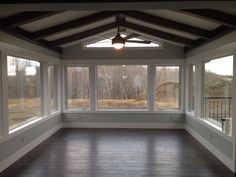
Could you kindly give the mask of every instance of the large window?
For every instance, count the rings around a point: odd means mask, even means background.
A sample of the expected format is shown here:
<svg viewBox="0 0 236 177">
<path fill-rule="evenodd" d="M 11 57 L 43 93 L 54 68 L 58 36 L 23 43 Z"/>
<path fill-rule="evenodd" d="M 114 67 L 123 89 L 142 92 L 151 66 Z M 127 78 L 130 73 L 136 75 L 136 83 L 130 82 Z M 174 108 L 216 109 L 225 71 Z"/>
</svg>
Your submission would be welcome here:
<svg viewBox="0 0 236 177">
<path fill-rule="evenodd" d="M 224 127 L 222 127 L 226 121 L 227 125 L 227 126 L 231 127 L 232 109 L 232 103 L 233 81 L 233 56 L 229 56 L 225 57 L 212 60 L 205 62 L 204 81 L 204 91 L 203 104 L 204 106 L 202 110 L 203 110 L 203 116 L 207 119 L 219 126 L 224 130 Z M 229 131 L 228 134 L 230 134 Z"/>
<path fill-rule="evenodd" d="M 147 99 L 147 65 L 121 65 L 117 66 L 98 66 L 97 69 L 97 109 L 106 109 L 115 110 L 119 109 L 130 110 L 145 110 L 148 108 Z"/>
<path fill-rule="evenodd" d="M 179 75 L 180 67 L 178 66 L 157 66 L 156 69 L 156 85 L 155 89 L 156 93 L 156 108 L 159 110 L 174 110 L 179 109 L 179 86 L 180 88 L 179 81 Z"/>
<path fill-rule="evenodd" d="M 66 108 L 69 109 L 89 110 L 90 108 L 90 92 L 89 85 L 90 87 L 89 80 L 89 67 L 66 67 Z"/>
<path fill-rule="evenodd" d="M 40 66 L 40 62 L 30 60 L 9 56 L 7 58 L 7 63 L 8 85 L 8 108 L 9 130 L 13 129 L 23 124 L 41 116 L 41 91 Z"/>
<path fill-rule="evenodd" d="M 49 87 L 50 93 L 49 91 L 50 97 L 50 113 L 52 113 L 56 111 L 57 111 L 57 77 L 56 70 L 55 66 L 49 66 L 48 70 L 49 80 Z"/>
<path fill-rule="evenodd" d="M 196 97 L 195 99 L 196 95 L 196 67 L 195 65 L 191 65 L 190 68 L 190 83 L 189 98 L 189 110 L 190 112 L 194 112 L 195 110 L 195 101 Z"/>
</svg>

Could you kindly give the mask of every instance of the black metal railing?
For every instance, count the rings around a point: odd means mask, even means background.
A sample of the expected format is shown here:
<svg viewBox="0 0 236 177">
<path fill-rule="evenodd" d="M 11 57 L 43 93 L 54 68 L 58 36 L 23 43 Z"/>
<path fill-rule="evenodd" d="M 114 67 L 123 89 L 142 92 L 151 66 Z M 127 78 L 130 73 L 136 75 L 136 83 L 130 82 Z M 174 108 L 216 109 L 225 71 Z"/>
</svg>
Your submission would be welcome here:
<svg viewBox="0 0 236 177">
<path fill-rule="evenodd" d="M 208 117 L 216 120 L 217 121 L 221 122 L 222 117 L 223 118 L 227 118 L 232 117 L 232 97 L 205 97 L 204 108 L 205 117 Z"/>
</svg>

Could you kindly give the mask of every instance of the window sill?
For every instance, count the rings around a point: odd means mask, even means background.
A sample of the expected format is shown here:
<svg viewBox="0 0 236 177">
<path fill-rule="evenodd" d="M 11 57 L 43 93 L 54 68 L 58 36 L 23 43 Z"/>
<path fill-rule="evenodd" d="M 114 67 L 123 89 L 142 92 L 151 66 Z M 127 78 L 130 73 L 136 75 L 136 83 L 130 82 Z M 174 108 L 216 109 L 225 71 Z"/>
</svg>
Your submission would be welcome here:
<svg viewBox="0 0 236 177">
<path fill-rule="evenodd" d="M 57 111 L 55 112 L 50 115 L 41 117 L 34 120 L 23 125 L 9 131 L 9 133 L 4 139 L 4 136 L 1 140 L 0 138 L 0 143 L 2 143 L 11 139 L 12 138 L 13 138 L 26 131 L 33 128 L 38 125 L 52 118 L 61 114 L 61 112 L 59 111 Z"/>
<path fill-rule="evenodd" d="M 207 128 L 211 130 L 225 139 L 230 140 L 228 141 L 233 142 L 233 140 L 232 136 L 226 135 L 228 134 L 223 133 L 221 128 L 215 125 L 209 121 L 208 121 L 203 118 L 194 116 L 192 113 L 188 112 L 185 114 L 190 117 L 192 119 L 196 121 L 201 124 Z"/>
<path fill-rule="evenodd" d="M 78 113 L 84 114 L 82 113 L 87 114 L 85 113 L 89 114 L 93 114 L 108 113 L 108 114 L 111 113 L 128 113 L 126 114 L 133 113 L 137 113 L 154 114 L 168 114 L 172 113 L 177 114 L 183 114 L 185 113 L 179 110 L 157 110 L 153 111 L 145 110 L 136 110 L 132 109 L 134 110 L 98 110 L 94 111 L 72 110 L 64 110 L 63 113 L 68 114 L 66 113 L 71 114 L 80 114 Z"/>
</svg>

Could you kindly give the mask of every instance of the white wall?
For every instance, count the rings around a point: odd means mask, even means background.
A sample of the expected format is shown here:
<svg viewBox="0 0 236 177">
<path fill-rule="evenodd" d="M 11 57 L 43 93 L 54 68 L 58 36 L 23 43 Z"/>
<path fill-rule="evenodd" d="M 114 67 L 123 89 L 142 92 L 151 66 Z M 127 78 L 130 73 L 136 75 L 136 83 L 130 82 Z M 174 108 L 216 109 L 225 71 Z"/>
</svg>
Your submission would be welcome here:
<svg viewBox="0 0 236 177">
<path fill-rule="evenodd" d="M 9 134 L 8 125 L 8 108 L 7 101 L 8 103 L 7 80 L 7 55 L 11 55 L 25 58 L 35 60 L 42 62 L 43 80 L 44 82 L 41 84 L 44 86 L 42 94 L 42 100 L 45 102 L 47 98 L 46 92 L 48 87 L 47 76 L 48 78 L 47 66 L 52 64 L 56 65 L 60 64 L 60 54 L 38 46 L 26 41 L 17 38 L 6 33 L 0 32 L 0 77 L 1 81 L 0 86 L 0 97 L 1 95 L 0 104 L 1 108 L 0 121 L 1 124 L 0 129 L 0 168 L 0 172 L 9 166 L 40 143 L 46 139 L 61 128 L 61 118 L 60 109 L 56 112 L 54 114 L 50 114 L 46 107 L 43 112 L 44 116 L 33 123 L 28 125 L 23 128 L 13 132 Z M 58 77 L 58 98 L 61 98 L 60 93 L 60 81 Z M 58 99 L 58 107 L 60 107 L 60 99 Z M 57 75 L 60 76 L 59 70 Z"/>
<path fill-rule="evenodd" d="M 222 37 L 203 46 L 197 48 L 187 53 L 186 70 L 186 90 L 185 95 L 186 101 L 186 110 L 188 110 L 189 100 L 189 70 L 190 64 L 197 64 L 198 70 L 197 89 L 196 94 L 197 104 L 195 104 L 196 113 L 194 115 L 186 111 L 187 113 L 185 117 L 185 125 L 187 130 L 199 141 L 218 158 L 224 163 L 233 171 L 235 172 L 235 132 L 236 126 L 235 122 L 236 118 L 236 113 L 234 108 L 233 113 L 233 132 L 232 137 L 227 136 L 219 130 L 216 129 L 204 121 L 199 119 L 200 115 L 201 105 L 201 87 L 202 89 L 201 76 L 202 72 L 201 71 L 202 62 L 205 60 L 213 59 L 229 55 L 234 55 L 234 59 L 235 61 L 236 47 L 236 30 Z M 235 90 L 236 84 L 236 72 L 235 68 L 236 66 L 234 61 L 234 76 L 233 83 L 234 87 L 233 98 L 233 107 L 236 107 L 236 94 Z"/>
</svg>

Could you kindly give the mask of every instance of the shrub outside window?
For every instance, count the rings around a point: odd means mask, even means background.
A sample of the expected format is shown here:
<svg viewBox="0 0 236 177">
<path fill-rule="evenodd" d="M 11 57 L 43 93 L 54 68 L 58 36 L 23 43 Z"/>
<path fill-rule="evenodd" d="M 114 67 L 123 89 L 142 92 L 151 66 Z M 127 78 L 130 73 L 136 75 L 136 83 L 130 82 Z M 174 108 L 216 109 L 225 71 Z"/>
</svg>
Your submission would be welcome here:
<svg viewBox="0 0 236 177">
<path fill-rule="evenodd" d="M 8 87 L 8 112 L 9 128 L 10 130 L 18 127 L 37 118 L 41 117 L 41 90 L 40 67 L 40 63 L 36 61 L 15 57 L 7 56 L 7 65 Z"/>
<path fill-rule="evenodd" d="M 155 101 L 156 100 L 155 104 L 157 110 L 176 110 L 180 108 L 180 103 L 179 99 L 180 87 L 179 81 L 180 67 L 178 66 L 157 66 L 156 69 L 156 85 L 155 89 L 156 95 Z"/>
<path fill-rule="evenodd" d="M 147 65 L 118 65 L 116 66 L 97 66 L 97 109 L 100 110 L 148 110 L 147 93 Z"/>
<path fill-rule="evenodd" d="M 232 121 L 232 109 L 233 75 L 233 56 L 229 56 L 215 59 L 205 62 L 204 79 L 203 110 L 203 117 L 218 126 L 222 128 L 222 129 L 226 134 L 231 135 Z"/>
</svg>

